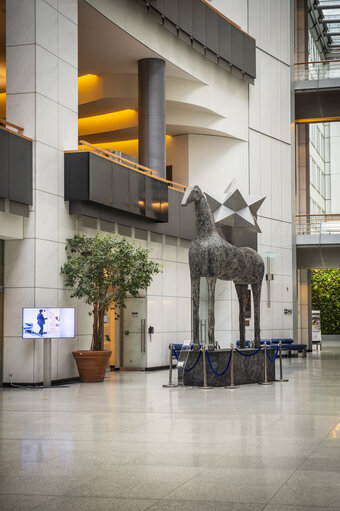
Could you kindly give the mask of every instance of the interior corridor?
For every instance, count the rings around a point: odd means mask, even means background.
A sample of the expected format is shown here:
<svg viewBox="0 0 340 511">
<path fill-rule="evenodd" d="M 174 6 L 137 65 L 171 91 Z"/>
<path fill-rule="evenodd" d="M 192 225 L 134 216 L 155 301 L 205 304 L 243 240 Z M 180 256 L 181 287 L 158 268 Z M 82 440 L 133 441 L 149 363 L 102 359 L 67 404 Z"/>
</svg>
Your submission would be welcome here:
<svg viewBox="0 0 340 511">
<path fill-rule="evenodd" d="M 68 387 L 35 390 L 5 389 L 1 392 L 0 498 L 3 510 L 121 510 L 267 510 L 340 509 L 340 348 L 333 343 L 304 357 L 284 359 L 284 376 L 289 378 L 289 383 L 277 383 L 271 386 L 248 385 L 233 391 L 218 388 L 208 391 L 193 389 L 162 389 L 168 375 L 166 371 L 148 372 L 115 372 L 102 384 L 73 384 Z"/>
</svg>

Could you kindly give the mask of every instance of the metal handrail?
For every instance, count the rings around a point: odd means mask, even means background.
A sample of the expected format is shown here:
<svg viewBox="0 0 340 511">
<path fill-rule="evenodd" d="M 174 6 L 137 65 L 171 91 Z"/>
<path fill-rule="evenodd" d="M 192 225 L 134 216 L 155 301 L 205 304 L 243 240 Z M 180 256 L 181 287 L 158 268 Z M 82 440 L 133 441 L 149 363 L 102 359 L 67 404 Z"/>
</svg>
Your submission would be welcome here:
<svg viewBox="0 0 340 511">
<path fill-rule="evenodd" d="M 330 60 L 326 60 L 316 61 L 311 61 L 295 63 L 294 65 L 296 66 L 310 64 L 316 64 L 327 63 L 327 64 L 335 62 L 340 62 L 340 59 L 334 59 Z"/>
<path fill-rule="evenodd" d="M 327 60 L 317 61 L 303 62 L 295 63 L 295 80 L 298 81 L 312 80 L 331 79 L 340 78 L 340 61 L 338 58 L 333 60 Z"/>
<path fill-rule="evenodd" d="M 85 150 L 85 146 L 90 148 L 94 151 L 102 154 L 114 160 L 119 160 L 119 163 L 124 162 L 128 163 L 130 167 L 129 166 L 130 169 L 132 164 L 135 168 L 131 169 L 134 170 L 143 171 L 143 173 L 151 174 L 157 174 L 157 172 L 149 168 L 136 163 L 131 160 L 128 159 L 111 152 L 105 149 L 103 149 L 99 147 L 84 140 L 80 140 L 78 144 L 82 144 L 83 148 L 83 150 Z"/>
<path fill-rule="evenodd" d="M 83 147 L 82 151 L 65 151 L 68 152 L 81 152 L 85 150 L 85 147 L 89 147 L 89 150 L 97 155 L 110 160 L 135 172 L 142 174 L 146 174 L 153 179 L 167 183 L 170 188 L 177 191 L 184 193 L 187 187 L 187 186 L 176 182 L 165 179 L 155 175 L 157 172 L 147 167 L 138 164 L 128 159 L 106 150 L 99 147 L 84 140 L 80 140 L 79 142 Z"/>
<path fill-rule="evenodd" d="M 310 215 L 305 214 L 303 215 L 296 215 L 296 234 L 299 235 L 324 234 L 340 234 L 340 214 L 320 214 Z"/>
<path fill-rule="evenodd" d="M 8 127 L 13 128 L 14 128 L 20 132 L 23 132 L 24 130 L 25 129 L 21 127 L 2 118 L 0 118 L 0 126 Z"/>
</svg>

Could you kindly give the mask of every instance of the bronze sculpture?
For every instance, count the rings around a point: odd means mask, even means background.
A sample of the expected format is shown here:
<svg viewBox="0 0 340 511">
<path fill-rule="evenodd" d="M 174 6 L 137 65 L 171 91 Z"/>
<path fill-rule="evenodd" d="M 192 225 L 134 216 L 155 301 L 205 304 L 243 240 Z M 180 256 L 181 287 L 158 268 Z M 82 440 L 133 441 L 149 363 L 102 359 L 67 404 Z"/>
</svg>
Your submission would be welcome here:
<svg viewBox="0 0 340 511">
<path fill-rule="evenodd" d="M 215 317 L 214 313 L 216 280 L 219 279 L 234 282 L 239 302 L 239 313 L 240 347 L 245 348 L 245 304 L 248 285 L 251 284 L 254 306 L 255 347 L 260 347 L 260 305 L 261 289 L 264 272 L 264 263 L 262 257 L 253 249 L 246 247 L 239 248 L 229 243 L 218 234 L 210 207 L 205 196 L 199 187 L 195 185 L 187 188 L 182 201 L 182 206 L 186 206 L 193 201 L 195 208 L 196 232 L 196 238 L 189 252 L 189 262 L 192 288 L 193 310 L 193 335 L 194 349 L 199 349 L 199 317 L 200 277 L 206 277 L 208 285 L 208 333 L 209 349 L 214 349 L 215 345 L 214 331 Z"/>
</svg>

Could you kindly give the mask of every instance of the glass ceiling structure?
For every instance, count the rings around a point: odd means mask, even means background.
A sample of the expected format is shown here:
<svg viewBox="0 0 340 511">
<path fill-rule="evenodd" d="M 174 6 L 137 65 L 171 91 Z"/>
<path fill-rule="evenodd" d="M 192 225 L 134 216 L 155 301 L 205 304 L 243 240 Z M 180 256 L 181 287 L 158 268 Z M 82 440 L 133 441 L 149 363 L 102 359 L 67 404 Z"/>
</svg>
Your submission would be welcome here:
<svg viewBox="0 0 340 511">
<path fill-rule="evenodd" d="M 338 58 L 340 57 L 340 0 L 310 0 L 311 14 L 314 14 L 314 22 L 318 25 L 320 38 L 322 38 L 324 52 L 327 59 Z"/>
</svg>

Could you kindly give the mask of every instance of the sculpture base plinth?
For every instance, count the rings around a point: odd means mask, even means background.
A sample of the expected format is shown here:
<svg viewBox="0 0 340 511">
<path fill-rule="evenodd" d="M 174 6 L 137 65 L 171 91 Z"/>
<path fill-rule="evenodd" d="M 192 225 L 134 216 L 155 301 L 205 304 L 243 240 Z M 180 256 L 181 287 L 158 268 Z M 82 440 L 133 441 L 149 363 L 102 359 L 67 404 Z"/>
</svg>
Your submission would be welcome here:
<svg viewBox="0 0 340 511">
<path fill-rule="evenodd" d="M 264 360 L 265 353 L 263 349 L 253 356 L 244 356 L 234 350 L 233 359 L 234 357 L 234 382 L 235 386 L 239 385 L 264 382 L 265 378 L 264 373 Z M 203 385 L 203 372 L 202 355 L 195 367 L 190 371 L 185 371 L 184 376 L 184 385 L 202 387 Z M 214 370 L 218 373 L 222 373 L 226 367 L 229 359 L 230 349 L 223 349 L 209 352 L 209 357 Z M 218 376 L 212 371 L 207 360 L 207 386 L 220 387 L 230 386 L 231 364 L 224 375 Z M 267 356 L 267 379 L 269 383 L 275 380 L 275 361 L 271 361 Z M 191 351 L 188 356 L 186 367 L 188 368 L 192 367 L 197 359 L 197 352 Z M 239 351 L 248 355 L 256 352 L 256 349 L 245 349 Z M 268 347 L 267 351 L 269 356 L 273 358 L 276 350 Z"/>
</svg>

